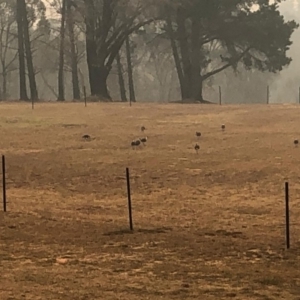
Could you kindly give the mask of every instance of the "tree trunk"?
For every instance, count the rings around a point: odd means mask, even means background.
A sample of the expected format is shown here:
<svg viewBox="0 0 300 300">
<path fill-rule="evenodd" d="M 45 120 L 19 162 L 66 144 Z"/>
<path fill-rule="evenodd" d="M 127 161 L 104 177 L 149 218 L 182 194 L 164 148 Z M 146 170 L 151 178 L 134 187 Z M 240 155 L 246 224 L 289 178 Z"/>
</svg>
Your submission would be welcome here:
<svg viewBox="0 0 300 300">
<path fill-rule="evenodd" d="M 184 99 L 190 99 L 191 97 L 190 87 L 191 85 L 191 67 L 192 69 L 190 58 L 190 56 L 189 41 L 187 37 L 186 26 L 185 20 L 186 21 L 185 11 L 183 8 L 179 8 L 177 12 L 176 21 L 177 19 L 177 24 L 178 30 L 177 28 L 179 46 L 180 50 L 182 67 L 184 79 L 183 87 L 184 89 L 183 95 L 184 93 Z"/>
<path fill-rule="evenodd" d="M 74 30 L 74 23 L 72 9 L 71 4 L 71 0 L 67 0 L 67 20 L 69 36 L 70 40 L 71 56 L 72 79 L 73 95 L 73 99 L 78 100 L 80 99 L 79 76 L 78 78 L 78 66 L 76 48 Z"/>
<path fill-rule="evenodd" d="M 63 101 L 65 100 L 64 81 L 64 56 L 65 36 L 65 29 L 66 9 L 66 0 L 63 0 L 62 3 L 61 19 L 60 36 L 60 40 L 59 57 L 59 61 L 58 80 L 58 101 Z"/>
<path fill-rule="evenodd" d="M 118 75 L 120 91 L 121 98 L 122 102 L 127 102 L 127 99 L 125 86 L 123 74 L 123 69 L 121 61 L 120 53 L 118 53 L 118 55 L 116 57 L 117 65 Z"/>
<path fill-rule="evenodd" d="M 171 97 L 173 89 L 174 75 L 174 73 L 176 72 L 172 71 L 170 80 L 170 84 L 167 86 L 169 86 L 167 100 L 168 102 L 171 101 Z M 178 72 L 177 73 L 178 75 Z"/>
<path fill-rule="evenodd" d="M 2 91 L 2 98 L 3 100 L 7 100 L 8 95 L 7 94 L 7 75 L 6 71 L 3 71 L 2 77 L 3 75 Z"/>
<path fill-rule="evenodd" d="M 31 96 L 31 100 L 38 100 L 38 94 L 36 82 L 35 77 L 35 73 L 33 63 L 32 51 L 31 46 L 29 31 L 29 25 L 27 13 L 27 9 L 26 5 L 25 0 L 21 0 L 22 6 L 22 14 L 23 18 L 22 18 L 24 26 L 23 25 L 24 33 L 24 43 L 26 55 L 27 63 L 28 74 L 29 80 L 29 84 Z"/>
<path fill-rule="evenodd" d="M 6 63 L 5 59 L 1 59 L 2 75 L 2 91 L 0 88 L 0 99 L 3 100 L 7 100 L 8 95 L 7 94 L 7 76 L 8 76 Z"/>
<path fill-rule="evenodd" d="M 201 71 L 200 62 L 201 55 L 200 34 L 200 24 L 199 20 L 194 19 L 196 20 L 192 20 L 191 33 L 191 60 L 190 85 L 191 83 L 190 89 L 191 93 L 190 96 L 192 100 L 203 102 L 202 91 L 202 80 L 200 72 Z"/>
<path fill-rule="evenodd" d="M 86 47 L 87 62 L 89 70 L 89 76 L 92 95 L 96 95 L 102 98 L 111 99 L 106 84 L 107 78 L 118 53 L 119 52 L 127 37 L 141 27 L 153 22 L 153 18 L 143 21 L 138 21 L 138 15 L 134 16 L 128 16 L 122 19 L 118 14 L 118 1 L 104 0 L 106 1 L 100 1 L 101 5 L 99 5 L 99 1 L 89 0 L 84 0 L 85 7 Z M 132 77 L 131 79 L 130 90 L 132 99 L 135 100 Z M 96 78 L 98 74 L 100 78 Z"/>
<path fill-rule="evenodd" d="M 186 88 L 185 87 L 185 81 L 183 72 L 182 68 L 178 51 L 178 49 L 175 38 L 174 33 L 172 26 L 171 20 L 168 16 L 167 18 L 167 32 L 169 36 L 171 44 L 172 51 L 174 59 L 178 77 L 180 86 L 182 100 L 187 98 L 187 95 L 185 95 Z"/>
<path fill-rule="evenodd" d="M 104 100 L 111 100 L 108 90 L 107 85 L 107 79 L 109 74 L 109 70 L 105 67 L 105 56 L 100 56 L 97 52 L 97 45 L 95 41 L 95 28 L 94 19 L 90 17 L 86 17 L 86 53 L 89 76 L 89 79 L 91 94 L 93 96 L 99 97 L 99 99 Z M 90 3 L 88 6 L 88 14 L 93 15 L 94 11 L 93 12 L 93 7 Z"/>
<path fill-rule="evenodd" d="M 24 100 L 27 101 L 29 100 L 27 92 L 26 79 L 26 68 L 25 61 L 24 40 L 24 26 L 22 10 L 22 0 L 17 0 L 17 17 L 18 39 L 18 47 L 19 69 L 19 86 L 20 100 Z"/>
<path fill-rule="evenodd" d="M 95 26 L 93 18 L 93 13 L 94 9 L 92 5 L 89 3 L 85 5 L 87 5 L 87 15 L 85 19 L 86 29 L 86 56 L 88 69 L 89 77 L 89 81 L 91 93 L 92 96 L 96 95 L 94 93 L 96 89 L 97 88 L 93 85 L 97 85 L 97 80 L 98 79 L 94 78 L 96 73 L 93 69 L 96 65 L 97 54 L 96 50 L 95 35 Z"/>
<path fill-rule="evenodd" d="M 101 67 L 94 65 L 89 65 L 89 75 L 90 81 L 91 93 L 93 96 L 97 96 L 101 100 L 111 100 L 111 98 L 108 91 L 107 84 L 107 80 L 109 72 L 105 67 Z"/>
<path fill-rule="evenodd" d="M 129 36 L 128 35 L 125 42 L 126 44 L 127 64 L 128 70 L 128 83 L 129 87 L 130 101 L 132 102 L 136 102 L 134 86 L 133 74 L 133 70 L 131 57 L 131 53 Z"/>
</svg>

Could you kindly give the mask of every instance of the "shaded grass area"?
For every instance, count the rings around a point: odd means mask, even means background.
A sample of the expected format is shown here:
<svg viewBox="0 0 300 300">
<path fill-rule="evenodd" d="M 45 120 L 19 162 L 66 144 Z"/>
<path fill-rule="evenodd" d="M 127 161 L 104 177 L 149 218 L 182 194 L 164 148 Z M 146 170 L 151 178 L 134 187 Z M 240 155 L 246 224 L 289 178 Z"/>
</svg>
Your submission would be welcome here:
<svg viewBox="0 0 300 300">
<path fill-rule="evenodd" d="M 300 228 L 299 175 L 299 150 L 292 142 L 297 136 L 300 123 L 297 106 L 258 106 L 135 105 L 131 108 L 122 104 L 90 104 L 86 109 L 80 104 L 38 104 L 33 112 L 29 106 L 2 104 L 0 112 L 0 150 L 7 158 L 8 214 L 0 213 L 0 299 L 248 299 L 298 299 L 300 294 L 299 265 Z M 291 208 L 291 251 L 284 250 L 284 182 L 290 180 Z M 130 168 L 132 190 L 134 233 L 128 230 L 125 167 Z M 146 127 L 147 145 L 134 150 L 130 147 L 131 140 L 142 136 L 141 125 Z M 94 139 L 88 142 L 81 139 L 82 134 L 90 134 Z M 197 141 L 202 148 L 196 155 L 193 147 Z M 196 130 L 203 134 L 199 140 L 195 135 Z M 225 133 L 219 126 L 226 124 Z"/>
</svg>

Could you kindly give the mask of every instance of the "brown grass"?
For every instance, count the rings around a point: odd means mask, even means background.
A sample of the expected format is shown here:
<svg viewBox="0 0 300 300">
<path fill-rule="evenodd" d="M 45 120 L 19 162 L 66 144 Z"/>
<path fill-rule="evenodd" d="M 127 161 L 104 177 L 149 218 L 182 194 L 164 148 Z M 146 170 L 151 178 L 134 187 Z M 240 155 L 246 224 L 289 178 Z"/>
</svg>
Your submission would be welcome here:
<svg viewBox="0 0 300 300">
<path fill-rule="evenodd" d="M 0 213 L 0 299 L 190 299 L 299 299 L 300 291 L 300 180 L 300 148 L 294 147 L 293 140 L 300 137 L 300 106 L 251 106 L 149 105 L 91 104 L 85 109 L 82 104 L 38 104 L 33 112 L 30 105 L 2 104 L 0 108 L 0 147 L 7 160 L 7 179 L 8 213 Z M 284 180 L 289 178 L 291 189 L 291 251 L 284 250 Z M 127 165 L 131 173 L 135 233 L 128 232 L 125 172 Z M 147 146 L 132 151 L 130 144 L 132 139 L 140 136 L 140 125 L 146 125 L 149 140 Z M 194 133 L 198 130 L 202 132 L 199 156 L 193 149 L 197 139 Z M 96 139 L 89 142 L 80 139 L 86 132 Z M 227 124 L 225 133 L 220 128 L 222 123 Z"/>
</svg>

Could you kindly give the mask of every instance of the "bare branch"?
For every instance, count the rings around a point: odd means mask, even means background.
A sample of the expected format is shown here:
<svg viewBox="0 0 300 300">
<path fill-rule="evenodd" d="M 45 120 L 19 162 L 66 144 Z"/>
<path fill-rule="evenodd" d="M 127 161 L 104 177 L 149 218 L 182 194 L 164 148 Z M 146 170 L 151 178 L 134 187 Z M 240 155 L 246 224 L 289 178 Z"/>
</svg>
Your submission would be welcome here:
<svg viewBox="0 0 300 300">
<path fill-rule="evenodd" d="M 210 72 L 209 72 L 202 76 L 202 79 L 205 80 L 210 77 L 220 72 L 233 65 L 239 61 L 250 51 L 251 47 L 247 47 L 241 54 L 230 62 L 229 62 L 221 67 L 214 70 Z"/>
</svg>

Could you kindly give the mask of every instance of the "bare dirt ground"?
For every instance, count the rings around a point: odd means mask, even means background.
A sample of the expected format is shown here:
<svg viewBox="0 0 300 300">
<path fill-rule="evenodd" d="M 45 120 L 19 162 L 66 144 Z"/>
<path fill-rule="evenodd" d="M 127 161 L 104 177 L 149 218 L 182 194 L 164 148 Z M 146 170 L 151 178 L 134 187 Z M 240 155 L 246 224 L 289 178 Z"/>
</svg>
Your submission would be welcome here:
<svg viewBox="0 0 300 300">
<path fill-rule="evenodd" d="M 121 104 L 91 104 L 86 108 L 81 104 L 38 104 L 33 112 L 29 104 L 1 104 L 0 109 L 0 150 L 6 155 L 8 212 L 0 212 L 0 299 L 133 299 L 300 299 L 300 149 L 293 145 L 294 138 L 300 138 L 300 106 L 292 105 L 247 106 L 185 105 L 176 104 L 160 105 L 137 104 L 132 107 Z M 290 182 L 291 208 L 291 250 L 285 250 L 284 203 L 284 183 L 287 178 Z M 130 167 L 131 177 L 134 225 L 134 233 L 128 232 L 127 206 L 125 172 L 126 167 Z M 147 128 L 148 144 L 133 150 L 130 146 L 131 139 L 143 136 L 139 127 L 143 125 Z M 91 134 L 93 141 L 82 141 L 82 134 Z M 193 151 L 196 141 L 202 146 L 198 155 Z M 198 141 L 195 131 L 201 131 L 202 136 Z M 225 132 L 221 130 L 221 123 L 227 124 Z"/>
</svg>

